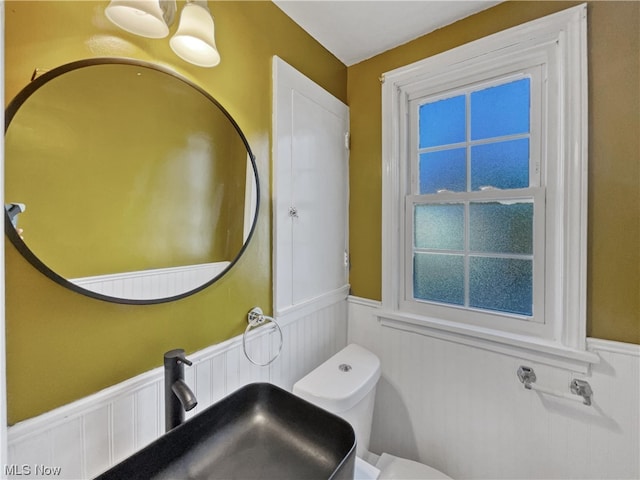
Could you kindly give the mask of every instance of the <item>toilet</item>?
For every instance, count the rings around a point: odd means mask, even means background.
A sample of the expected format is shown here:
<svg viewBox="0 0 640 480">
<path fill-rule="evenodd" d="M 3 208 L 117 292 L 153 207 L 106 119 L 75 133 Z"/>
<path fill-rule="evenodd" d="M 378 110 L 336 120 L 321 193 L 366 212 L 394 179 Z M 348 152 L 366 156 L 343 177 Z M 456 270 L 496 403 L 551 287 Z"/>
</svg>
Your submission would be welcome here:
<svg viewBox="0 0 640 480">
<path fill-rule="evenodd" d="M 306 400 L 345 419 L 352 425 L 357 439 L 355 479 L 362 480 L 377 479 L 381 480 L 396 479 L 401 480 L 436 479 L 451 479 L 447 475 L 429 466 L 385 453 L 379 456 L 368 451 L 373 414 L 376 386 L 381 374 L 380 361 L 375 354 L 355 344 L 350 344 L 293 385 L 293 393 Z"/>
</svg>

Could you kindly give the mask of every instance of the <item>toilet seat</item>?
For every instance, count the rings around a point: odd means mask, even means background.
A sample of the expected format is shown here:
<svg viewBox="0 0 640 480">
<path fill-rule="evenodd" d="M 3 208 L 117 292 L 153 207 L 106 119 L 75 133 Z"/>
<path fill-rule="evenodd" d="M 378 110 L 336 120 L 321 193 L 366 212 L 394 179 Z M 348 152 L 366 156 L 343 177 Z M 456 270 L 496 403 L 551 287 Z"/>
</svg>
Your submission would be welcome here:
<svg viewBox="0 0 640 480">
<path fill-rule="evenodd" d="M 402 480 L 445 479 L 450 479 L 452 478 L 439 471 L 425 464 L 383 453 L 376 464 L 376 468 L 380 470 L 379 480 Z"/>
</svg>

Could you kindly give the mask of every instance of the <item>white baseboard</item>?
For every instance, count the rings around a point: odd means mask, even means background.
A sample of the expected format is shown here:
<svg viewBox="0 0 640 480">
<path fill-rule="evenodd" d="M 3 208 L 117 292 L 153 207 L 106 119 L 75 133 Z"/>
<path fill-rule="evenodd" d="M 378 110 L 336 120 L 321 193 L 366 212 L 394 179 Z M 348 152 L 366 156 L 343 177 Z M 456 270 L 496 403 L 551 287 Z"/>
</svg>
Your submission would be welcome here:
<svg viewBox="0 0 640 480">
<path fill-rule="evenodd" d="M 596 338 L 587 338 L 587 349 L 591 351 L 595 351 L 608 352 L 635 357 L 640 357 L 640 345 L 620 342 L 600 339 Z"/>
</svg>

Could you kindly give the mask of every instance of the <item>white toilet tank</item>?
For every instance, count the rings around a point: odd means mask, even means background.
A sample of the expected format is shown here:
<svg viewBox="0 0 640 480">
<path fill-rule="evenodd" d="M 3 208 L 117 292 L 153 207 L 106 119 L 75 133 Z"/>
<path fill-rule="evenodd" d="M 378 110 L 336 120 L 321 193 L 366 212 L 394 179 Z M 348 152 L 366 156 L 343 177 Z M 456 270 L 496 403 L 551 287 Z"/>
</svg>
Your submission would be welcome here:
<svg viewBox="0 0 640 480">
<path fill-rule="evenodd" d="M 361 456 L 368 451 L 375 397 L 376 385 L 380 377 L 381 370 L 379 358 L 371 352 L 355 344 L 350 344 L 300 380 L 293 387 L 293 393 L 306 400 L 316 405 L 340 416 L 349 422 L 354 429 L 357 441 L 357 455 Z"/>
</svg>

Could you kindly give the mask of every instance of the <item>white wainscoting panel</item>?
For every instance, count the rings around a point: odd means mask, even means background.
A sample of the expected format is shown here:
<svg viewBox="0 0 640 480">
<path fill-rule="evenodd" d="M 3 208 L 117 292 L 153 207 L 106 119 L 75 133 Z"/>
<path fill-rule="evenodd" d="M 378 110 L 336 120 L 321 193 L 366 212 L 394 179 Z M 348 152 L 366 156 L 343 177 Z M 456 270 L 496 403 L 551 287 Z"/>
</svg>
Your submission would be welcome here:
<svg viewBox="0 0 640 480">
<path fill-rule="evenodd" d="M 383 326 L 376 317 L 380 303 L 350 297 L 348 342 L 359 344 L 379 355 L 382 365 L 382 377 L 378 385 L 370 450 L 378 454 L 386 452 L 426 463 L 454 478 L 476 479 L 640 479 L 640 346 L 588 338 L 588 349 L 600 356 L 600 363 L 593 366 L 589 374 L 583 375 L 462 344 Z M 536 384 L 569 394 L 569 383 L 574 378 L 586 379 L 594 390 L 593 405 L 589 406 L 525 389 L 515 374 L 520 365 L 532 366 L 537 376 Z"/>
<path fill-rule="evenodd" d="M 192 290 L 206 283 L 219 275 L 230 265 L 229 260 L 211 263 L 127 272 L 71 279 L 69 281 L 87 290 L 107 296 L 131 299 L 150 299 L 172 297 Z"/>
<path fill-rule="evenodd" d="M 41 478 L 47 476 L 45 468 L 60 469 L 55 478 L 69 480 L 92 478 L 151 442 L 164 432 L 164 401 L 163 368 L 160 367 L 90 396 L 9 428 L 8 437 L 9 449 L 8 462 L 2 473 L 9 478 Z M 244 355 L 241 336 L 188 355 L 194 366 L 185 368 L 185 381 L 195 391 L 199 406 L 187 414 L 187 419 L 245 384 L 253 382 L 270 382 L 290 391 L 296 381 L 346 345 L 347 331 L 347 303 L 343 294 L 332 303 L 325 301 L 315 312 L 305 311 L 279 320 L 283 330 L 284 344 L 281 354 L 269 367 L 259 367 L 250 363 Z M 279 336 L 274 333 L 275 329 L 267 325 L 252 331 L 246 348 L 250 356 L 261 363 L 269 359 L 279 346 Z"/>
</svg>

